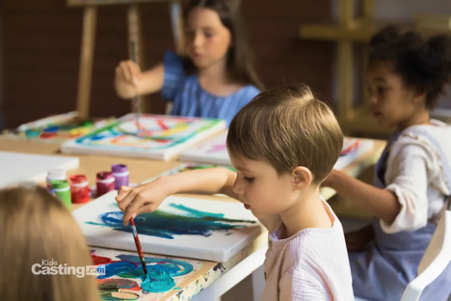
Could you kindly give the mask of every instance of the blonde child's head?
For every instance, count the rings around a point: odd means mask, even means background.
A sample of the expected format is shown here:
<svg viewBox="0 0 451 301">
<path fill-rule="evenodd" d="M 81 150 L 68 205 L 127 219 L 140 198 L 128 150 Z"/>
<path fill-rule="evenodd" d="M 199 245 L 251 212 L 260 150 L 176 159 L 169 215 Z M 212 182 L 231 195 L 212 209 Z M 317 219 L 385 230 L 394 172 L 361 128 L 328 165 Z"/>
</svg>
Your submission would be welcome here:
<svg viewBox="0 0 451 301">
<path fill-rule="evenodd" d="M 256 198 L 264 199 L 271 195 L 273 197 L 296 198 L 295 192 L 304 190 L 309 187 L 318 187 L 331 171 L 341 152 L 343 143 L 343 134 L 337 121 L 328 105 L 314 97 L 311 91 L 307 86 L 300 84 L 289 84 L 261 93 L 240 111 L 231 122 L 227 138 L 227 145 L 230 156 L 238 172 L 237 182 L 235 186 L 237 194 L 243 195 L 244 203 L 251 207 L 250 200 Z M 261 185 L 260 190 L 266 190 L 263 195 L 256 195 L 252 188 L 257 186 L 259 180 Z M 262 173 L 269 174 L 271 169 L 273 176 L 272 181 Z M 270 211 L 278 211 L 283 210 L 283 206 Z"/>
<path fill-rule="evenodd" d="M 83 236 L 71 214 L 58 199 L 41 187 L 15 187 L 0 190 L 0 239 L 2 243 L 0 261 L 0 300 L 26 300 L 43 301 L 60 300 L 83 301 L 100 300 L 95 280 L 92 276 L 79 277 L 75 274 L 67 275 L 50 275 L 34 274 L 43 271 L 43 264 L 52 262 L 57 265 L 72 267 L 85 267 L 92 264 L 91 258 Z"/>
</svg>

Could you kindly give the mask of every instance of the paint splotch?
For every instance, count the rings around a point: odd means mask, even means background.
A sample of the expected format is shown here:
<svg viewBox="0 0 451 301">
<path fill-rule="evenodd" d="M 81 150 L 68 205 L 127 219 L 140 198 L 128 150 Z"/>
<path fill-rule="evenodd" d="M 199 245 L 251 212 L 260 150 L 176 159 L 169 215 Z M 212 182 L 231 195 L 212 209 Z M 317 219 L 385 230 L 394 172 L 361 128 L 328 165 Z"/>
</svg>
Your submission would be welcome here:
<svg viewBox="0 0 451 301">
<path fill-rule="evenodd" d="M 125 289 L 130 290 L 137 291 L 141 290 L 137 282 L 132 280 L 116 278 L 114 279 L 99 279 L 97 280 L 98 286 L 100 290 L 108 290 Z"/>
<path fill-rule="evenodd" d="M 201 235 L 207 237 L 212 235 L 212 231 L 225 231 L 245 226 L 250 223 L 254 224 L 257 221 L 247 220 L 240 220 L 224 218 L 224 214 L 218 214 L 200 211 L 182 205 L 174 204 L 170 204 L 170 206 L 180 210 L 181 214 L 176 214 L 157 210 L 151 213 L 141 214 L 134 219 L 136 226 L 139 230 L 139 235 L 146 235 L 170 239 L 174 239 L 174 235 Z M 132 233 L 132 228 L 129 226 L 123 226 L 123 213 L 120 211 L 113 211 L 102 214 L 99 218 L 101 222 L 86 222 L 89 224 L 109 227 L 114 230 Z"/>
<path fill-rule="evenodd" d="M 215 266 L 214 266 L 213 270 L 215 271 L 220 270 L 222 274 L 225 270 L 225 266 L 224 268 L 223 264 L 219 263 Z"/>
<path fill-rule="evenodd" d="M 145 261 L 148 268 L 149 269 L 159 270 L 168 272 L 172 277 L 176 277 L 181 276 L 188 274 L 193 271 L 193 266 L 189 263 L 184 261 L 168 258 L 145 257 Z M 123 254 L 117 256 L 121 261 L 135 264 L 135 265 L 140 267 L 141 263 L 139 256 L 133 255 L 127 255 Z"/>
<path fill-rule="evenodd" d="M 193 266 L 189 263 L 180 260 L 165 258 L 145 257 L 145 261 L 148 269 L 148 274 L 144 275 L 139 256 L 122 254 L 115 257 L 120 260 L 106 264 L 105 269 L 105 275 L 99 275 L 98 278 L 99 289 L 101 293 L 102 300 L 120 300 L 115 297 L 115 293 L 125 290 L 130 290 L 143 291 L 143 293 L 159 293 L 168 291 L 176 286 L 174 277 L 186 275 L 193 271 Z M 91 254 L 95 262 L 94 256 L 104 262 L 106 257 L 102 257 L 98 256 Z M 141 279 L 141 286 L 138 285 L 136 281 L 128 279 Z M 122 278 L 109 279 L 115 276 Z"/>
<path fill-rule="evenodd" d="M 148 274 L 145 276 L 140 277 L 143 281 L 141 287 L 144 291 L 157 293 L 161 292 L 165 292 L 175 287 L 175 282 L 168 272 L 159 270 L 149 269 Z"/>
<path fill-rule="evenodd" d="M 227 148 L 226 144 L 219 144 L 215 145 L 213 145 L 205 152 L 209 153 L 224 152 L 228 151 L 227 150 Z"/>
<path fill-rule="evenodd" d="M 101 299 L 105 301 L 114 301 L 131 300 L 135 300 L 139 299 L 139 295 L 130 293 L 131 298 L 124 299 L 116 295 L 120 290 L 135 291 L 139 291 L 141 290 L 137 282 L 132 280 L 122 279 L 104 279 L 102 280 L 97 280 L 99 290 Z M 132 296 L 135 295 L 135 298 Z"/>
<path fill-rule="evenodd" d="M 91 254 L 91 256 L 92 260 L 95 265 L 104 265 L 112 262 L 112 259 L 107 257 L 95 256 L 97 255 Z"/>
</svg>

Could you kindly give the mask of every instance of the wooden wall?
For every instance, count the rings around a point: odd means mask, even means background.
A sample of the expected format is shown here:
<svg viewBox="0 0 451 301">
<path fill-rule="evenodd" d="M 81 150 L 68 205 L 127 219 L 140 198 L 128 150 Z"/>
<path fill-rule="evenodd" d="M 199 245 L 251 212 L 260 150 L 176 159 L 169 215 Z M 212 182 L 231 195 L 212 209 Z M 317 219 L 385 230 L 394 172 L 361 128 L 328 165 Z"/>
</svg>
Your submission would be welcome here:
<svg viewBox="0 0 451 301">
<path fill-rule="evenodd" d="M 68 8 L 64 0 L 1 0 L 3 40 L 3 65 L 6 126 L 10 127 L 53 114 L 67 112 L 75 109 L 82 24 L 82 8 Z M 271 87 L 287 82 L 297 81 L 309 84 L 324 100 L 331 100 L 332 77 L 333 44 L 326 42 L 303 41 L 297 38 L 298 26 L 303 23 L 327 21 L 331 18 L 330 0 L 285 0 L 281 1 L 265 0 L 243 0 L 243 9 L 251 44 L 256 55 L 258 66 L 257 70 L 266 86 Z M 116 97 L 113 88 L 114 69 L 119 60 L 127 59 L 126 6 L 115 6 L 101 7 L 98 11 L 91 109 L 91 116 L 119 116 L 129 112 L 131 104 Z M 165 50 L 174 48 L 169 16 L 169 4 L 161 2 L 142 5 L 143 34 L 145 41 L 145 65 L 148 67 L 160 61 Z M 150 96 L 152 112 L 163 113 L 165 104 L 158 94 Z"/>
</svg>

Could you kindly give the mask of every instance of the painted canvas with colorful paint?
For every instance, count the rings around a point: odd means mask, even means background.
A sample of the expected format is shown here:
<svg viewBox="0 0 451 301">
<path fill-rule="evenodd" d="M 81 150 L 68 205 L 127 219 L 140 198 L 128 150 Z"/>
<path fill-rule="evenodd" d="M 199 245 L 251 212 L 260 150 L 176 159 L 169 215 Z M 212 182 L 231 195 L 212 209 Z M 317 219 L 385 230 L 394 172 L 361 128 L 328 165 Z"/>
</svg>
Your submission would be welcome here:
<svg viewBox="0 0 451 301">
<path fill-rule="evenodd" d="M 372 140 L 351 138 L 347 137 L 344 140 L 343 148 L 341 154 L 334 167 L 334 169 L 341 170 L 345 168 L 367 152 L 372 150 L 374 146 L 374 142 Z"/>
<path fill-rule="evenodd" d="M 185 149 L 196 144 L 225 129 L 226 125 L 225 120 L 188 117 L 182 117 L 159 115 L 150 115 L 142 114 L 139 118 L 139 125 L 136 121 L 135 114 L 128 114 L 119 119 L 115 122 L 84 136 L 62 144 L 62 152 L 69 153 L 98 154 L 150 158 L 165 160 L 169 160 L 178 155 Z"/>
<path fill-rule="evenodd" d="M 98 269 L 104 273 L 96 276 L 101 298 L 101 300 L 158 300 L 171 291 L 183 290 L 180 286 L 183 281 L 202 266 L 201 261 L 164 257 L 153 255 L 145 255 L 145 260 L 148 271 L 148 277 L 145 277 L 138 254 L 134 252 L 119 251 L 100 248 L 93 248 L 91 251 L 91 257 L 95 265 L 104 267 L 104 269 Z"/>
<path fill-rule="evenodd" d="M 229 157 L 226 144 L 227 132 L 224 132 L 203 142 L 198 145 L 188 149 L 184 151 L 180 154 L 180 160 L 187 162 L 193 161 L 194 162 L 200 162 L 212 164 L 216 164 L 227 165 L 231 166 L 232 164 Z"/>
<path fill-rule="evenodd" d="M 228 201 L 220 201 L 172 196 L 165 200 L 155 212 L 137 216 L 134 220 L 144 252 L 220 262 L 224 262 L 248 245 L 256 238 L 265 231 L 263 227 L 258 221 L 241 203 Z M 75 218 L 79 224 L 89 245 L 93 246 L 135 251 L 136 247 L 134 242 L 130 225 L 126 227 L 122 223 L 123 214 L 117 206 L 115 199 L 118 191 L 112 191 L 73 212 Z"/>
<path fill-rule="evenodd" d="M 208 164 L 194 163 L 190 162 L 192 163 L 184 163 L 172 169 L 162 173 L 155 177 L 153 177 L 143 182 L 142 183 L 142 184 L 150 182 L 158 178 L 159 177 L 177 174 L 183 172 L 193 170 L 206 169 L 208 168 L 223 167 L 227 168 L 235 172 L 236 171 L 233 167 L 229 166 L 224 166 L 220 165 Z"/>
<path fill-rule="evenodd" d="M 207 163 L 212 164 L 231 165 L 230 159 L 226 147 L 226 141 L 227 133 L 225 132 L 184 151 L 180 155 L 180 161 L 189 161 Z M 345 137 L 342 152 L 334 168 L 341 170 L 353 162 L 360 156 L 369 151 L 373 148 L 374 142 L 371 140 Z"/>
<path fill-rule="evenodd" d="M 91 119 L 84 120 L 79 118 L 77 112 L 71 112 L 69 113 L 61 114 L 48 117 L 24 124 L 13 130 L 5 130 L 4 135 L 9 138 L 21 140 L 29 140 L 34 142 L 55 143 L 61 143 L 80 137 L 106 125 L 114 120 L 114 118 L 102 119 L 95 120 Z"/>
</svg>

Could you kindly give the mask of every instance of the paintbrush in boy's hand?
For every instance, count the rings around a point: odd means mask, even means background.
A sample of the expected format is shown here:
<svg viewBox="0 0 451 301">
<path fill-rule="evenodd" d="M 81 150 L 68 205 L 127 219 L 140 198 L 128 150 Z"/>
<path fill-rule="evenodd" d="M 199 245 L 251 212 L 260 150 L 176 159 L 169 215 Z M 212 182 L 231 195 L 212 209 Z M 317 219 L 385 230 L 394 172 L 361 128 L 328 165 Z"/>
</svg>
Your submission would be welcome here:
<svg viewBox="0 0 451 301">
<path fill-rule="evenodd" d="M 140 242 L 135 224 L 133 218 L 130 218 L 130 222 L 132 229 L 133 235 L 137 249 L 141 262 L 144 271 L 144 275 L 147 276 L 148 271 L 142 249 Z"/>
</svg>

